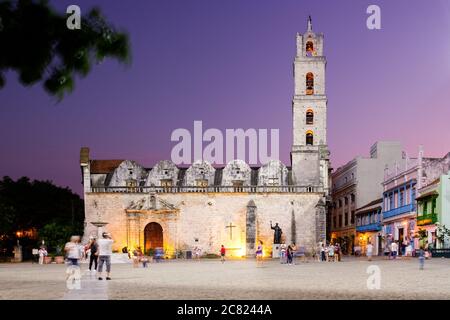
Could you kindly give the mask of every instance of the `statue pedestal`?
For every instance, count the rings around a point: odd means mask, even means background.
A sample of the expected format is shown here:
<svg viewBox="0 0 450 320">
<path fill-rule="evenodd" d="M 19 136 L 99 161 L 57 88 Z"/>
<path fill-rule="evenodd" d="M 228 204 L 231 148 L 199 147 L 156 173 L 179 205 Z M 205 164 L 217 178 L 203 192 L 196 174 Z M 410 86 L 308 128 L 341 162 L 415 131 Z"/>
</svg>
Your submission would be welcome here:
<svg viewBox="0 0 450 320">
<path fill-rule="evenodd" d="M 280 250 L 281 244 L 273 244 L 272 254 L 272 258 L 279 258 L 280 256 Z"/>
<path fill-rule="evenodd" d="M 15 246 L 14 249 L 14 262 L 22 262 L 23 257 L 22 256 L 22 247 L 20 246 Z"/>
</svg>

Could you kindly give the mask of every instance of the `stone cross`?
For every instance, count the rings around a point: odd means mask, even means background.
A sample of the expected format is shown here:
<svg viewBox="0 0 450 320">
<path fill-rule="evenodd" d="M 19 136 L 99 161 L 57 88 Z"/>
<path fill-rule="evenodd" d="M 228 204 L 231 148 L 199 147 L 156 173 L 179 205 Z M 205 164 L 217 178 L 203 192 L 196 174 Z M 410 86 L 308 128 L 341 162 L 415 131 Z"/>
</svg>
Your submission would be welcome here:
<svg viewBox="0 0 450 320">
<path fill-rule="evenodd" d="M 231 221 L 230 224 L 226 226 L 226 228 L 230 228 L 230 240 L 232 240 L 232 228 L 237 227 L 234 225 L 232 225 Z"/>
</svg>

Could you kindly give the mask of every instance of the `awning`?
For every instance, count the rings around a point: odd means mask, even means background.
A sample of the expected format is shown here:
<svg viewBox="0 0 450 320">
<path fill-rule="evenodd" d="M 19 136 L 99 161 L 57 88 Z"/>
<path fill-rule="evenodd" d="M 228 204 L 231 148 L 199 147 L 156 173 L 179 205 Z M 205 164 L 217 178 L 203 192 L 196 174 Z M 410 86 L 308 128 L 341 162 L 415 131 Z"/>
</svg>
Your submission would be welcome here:
<svg viewBox="0 0 450 320">
<path fill-rule="evenodd" d="M 419 197 L 416 198 L 416 200 L 418 200 L 433 196 L 437 196 L 440 194 L 436 191 L 432 191 L 430 192 L 429 192 L 419 196 Z"/>
</svg>

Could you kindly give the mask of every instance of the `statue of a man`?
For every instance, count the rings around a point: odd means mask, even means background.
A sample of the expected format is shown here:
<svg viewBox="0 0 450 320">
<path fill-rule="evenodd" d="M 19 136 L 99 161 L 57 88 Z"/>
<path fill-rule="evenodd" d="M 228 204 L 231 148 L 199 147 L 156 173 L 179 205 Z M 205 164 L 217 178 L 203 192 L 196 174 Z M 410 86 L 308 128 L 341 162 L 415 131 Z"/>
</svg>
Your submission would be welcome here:
<svg viewBox="0 0 450 320">
<path fill-rule="evenodd" d="M 274 227 L 273 225 L 272 227 L 272 221 L 270 221 L 271 229 L 275 230 L 274 231 L 274 244 L 280 244 L 281 242 L 282 229 L 279 226 L 277 222 Z"/>
</svg>

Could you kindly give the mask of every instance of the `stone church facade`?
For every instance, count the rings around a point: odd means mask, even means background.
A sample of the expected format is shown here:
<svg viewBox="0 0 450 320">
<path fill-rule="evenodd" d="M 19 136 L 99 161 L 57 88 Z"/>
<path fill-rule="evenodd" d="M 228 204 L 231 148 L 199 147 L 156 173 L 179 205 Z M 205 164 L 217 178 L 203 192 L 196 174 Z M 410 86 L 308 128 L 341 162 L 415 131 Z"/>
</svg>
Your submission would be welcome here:
<svg viewBox="0 0 450 320">
<path fill-rule="evenodd" d="M 174 256 L 175 252 L 200 247 L 203 253 L 218 253 L 221 245 L 225 245 L 229 256 L 254 256 L 258 240 L 264 241 L 265 256 L 271 254 L 273 242 L 273 231 L 270 224 L 278 223 L 282 230 L 282 242 L 296 244 L 310 250 L 326 237 L 326 206 L 328 194 L 328 174 L 329 154 L 326 139 L 326 124 L 327 102 L 325 91 L 325 70 L 326 60 L 323 54 L 323 35 L 313 32 L 310 17 L 307 30 L 304 34 L 297 34 L 297 50 L 294 62 L 293 133 L 293 144 L 291 154 L 291 167 L 274 160 L 259 167 L 251 167 L 242 160 L 234 160 L 222 167 L 214 166 L 203 160 L 197 160 L 189 168 L 179 167 L 168 160 L 159 161 L 153 168 L 146 168 L 131 160 L 91 160 L 89 148 L 81 148 L 80 161 L 83 179 L 85 206 L 85 238 L 98 234 L 99 230 L 106 230 L 112 234 L 115 250 L 120 250 L 124 247 L 133 248 L 139 246 L 147 252 L 162 246 L 168 256 Z"/>
</svg>

